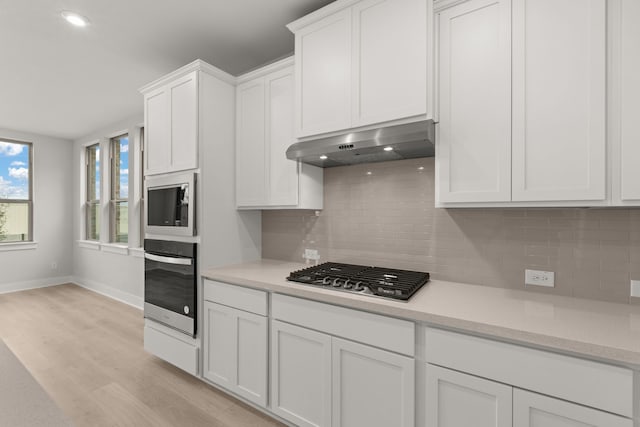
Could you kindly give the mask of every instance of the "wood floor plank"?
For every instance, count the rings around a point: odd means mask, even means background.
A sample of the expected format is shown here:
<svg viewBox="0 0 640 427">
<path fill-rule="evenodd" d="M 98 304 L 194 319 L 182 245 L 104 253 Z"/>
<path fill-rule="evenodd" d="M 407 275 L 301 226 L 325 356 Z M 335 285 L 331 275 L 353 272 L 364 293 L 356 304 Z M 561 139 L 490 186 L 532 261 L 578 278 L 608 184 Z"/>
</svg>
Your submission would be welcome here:
<svg viewBox="0 0 640 427">
<path fill-rule="evenodd" d="M 282 424 L 177 368 L 145 352 L 143 348 L 143 316 L 140 310 L 71 284 L 4 294 L 0 294 L 0 336 L 76 426 L 151 426 L 276 427 Z"/>
</svg>

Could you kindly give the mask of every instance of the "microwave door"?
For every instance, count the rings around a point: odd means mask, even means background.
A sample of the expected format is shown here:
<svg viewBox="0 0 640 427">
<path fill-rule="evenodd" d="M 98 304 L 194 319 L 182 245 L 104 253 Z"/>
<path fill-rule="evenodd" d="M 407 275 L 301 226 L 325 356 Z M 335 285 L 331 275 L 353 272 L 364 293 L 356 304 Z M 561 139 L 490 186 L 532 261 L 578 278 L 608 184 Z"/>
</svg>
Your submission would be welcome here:
<svg viewBox="0 0 640 427">
<path fill-rule="evenodd" d="M 146 225 L 145 234 L 155 236 L 168 236 L 172 235 L 185 236 L 195 236 L 195 210 L 194 197 L 195 173 L 145 178 L 146 192 Z"/>
<path fill-rule="evenodd" d="M 180 195 L 180 188 L 176 187 L 169 187 L 171 188 L 150 189 L 148 196 L 148 225 L 155 226 L 178 226 L 176 213 Z"/>
</svg>

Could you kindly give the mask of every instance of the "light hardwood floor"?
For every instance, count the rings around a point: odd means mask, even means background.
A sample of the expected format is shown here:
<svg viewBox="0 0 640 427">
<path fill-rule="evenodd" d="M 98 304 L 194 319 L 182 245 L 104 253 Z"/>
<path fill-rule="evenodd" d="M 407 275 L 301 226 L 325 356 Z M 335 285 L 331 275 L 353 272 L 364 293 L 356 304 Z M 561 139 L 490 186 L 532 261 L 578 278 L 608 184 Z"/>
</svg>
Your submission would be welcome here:
<svg viewBox="0 0 640 427">
<path fill-rule="evenodd" d="M 72 284 L 0 295 L 0 336 L 48 393 L 77 426 L 201 426 L 220 427 L 253 426 L 258 427 L 283 426 L 277 422 L 163 361 L 145 352 L 143 348 L 143 320 L 141 311 Z"/>
</svg>

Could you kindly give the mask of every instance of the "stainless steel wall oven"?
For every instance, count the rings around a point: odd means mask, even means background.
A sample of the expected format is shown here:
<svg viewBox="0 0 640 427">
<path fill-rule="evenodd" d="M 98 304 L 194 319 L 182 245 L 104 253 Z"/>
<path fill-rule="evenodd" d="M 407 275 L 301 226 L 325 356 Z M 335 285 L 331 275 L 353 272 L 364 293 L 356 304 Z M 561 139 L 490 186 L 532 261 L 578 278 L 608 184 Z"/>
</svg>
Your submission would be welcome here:
<svg viewBox="0 0 640 427">
<path fill-rule="evenodd" d="M 195 337 L 196 331 L 197 266 L 196 261 L 197 244 L 193 243 L 146 239 L 145 244 L 144 317 L 148 318 Z"/>
</svg>

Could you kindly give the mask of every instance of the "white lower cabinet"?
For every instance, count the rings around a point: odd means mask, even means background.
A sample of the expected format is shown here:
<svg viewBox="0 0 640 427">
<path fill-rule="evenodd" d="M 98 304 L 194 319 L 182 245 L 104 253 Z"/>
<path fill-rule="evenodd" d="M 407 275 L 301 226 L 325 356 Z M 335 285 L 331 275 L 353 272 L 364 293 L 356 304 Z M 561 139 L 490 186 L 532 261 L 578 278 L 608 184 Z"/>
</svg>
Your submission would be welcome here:
<svg viewBox="0 0 640 427">
<path fill-rule="evenodd" d="M 414 427 L 415 359 L 368 346 L 332 337 L 332 390 L 332 427 L 356 427 L 360 426 L 375 427 Z"/>
<path fill-rule="evenodd" d="M 427 414 L 427 427 L 554 427 L 633 427 L 633 421 L 627 418 L 562 400 L 523 390 L 496 382 L 432 365 L 427 365 Z"/>
<path fill-rule="evenodd" d="M 493 340 L 427 327 L 425 337 L 426 373 L 424 398 L 426 402 L 425 427 L 633 427 L 634 408 L 637 404 L 634 400 L 634 373 L 629 369 Z"/>
<path fill-rule="evenodd" d="M 328 335 L 273 319 L 271 329 L 271 391 L 273 412 L 298 426 L 369 427 L 413 427 L 415 407 L 415 362 L 412 358 Z"/>
<path fill-rule="evenodd" d="M 426 393 L 427 415 L 427 427 L 463 427 L 467 426 L 480 427 L 508 427 L 512 425 L 512 387 L 495 382 L 432 365 L 427 365 Z"/>
<path fill-rule="evenodd" d="M 144 336 L 144 349 L 148 352 L 193 375 L 197 375 L 198 371 L 198 357 L 199 353 L 197 345 L 194 339 L 184 334 L 166 326 L 155 322 L 149 319 L 145 319 Z"/>
<path fill-rule="evenodd" d="M 211 302 L 206 300 L 204 304 L 205 311 L 204 322 L 205 346 L 204 377 L 213 382 L 263 407 L 267 405 L 267 339 L 268 335 L 267 322 L 267 317 Z"/>
<path fill-rule="evenodd" d="M 271 408 L 274 413 L 300 427 L 331 426 L 331 336 L 274 320 L 271 325 L 271 393 L 272 399 Z"/>
<path fill-rule="evenodd" d="M 514 407 L 513 420 L 514 427 L 633 427 L 633 420 L 560 400 L 518 389 L 514 389 L 513 398 Z"/>
</svg>

